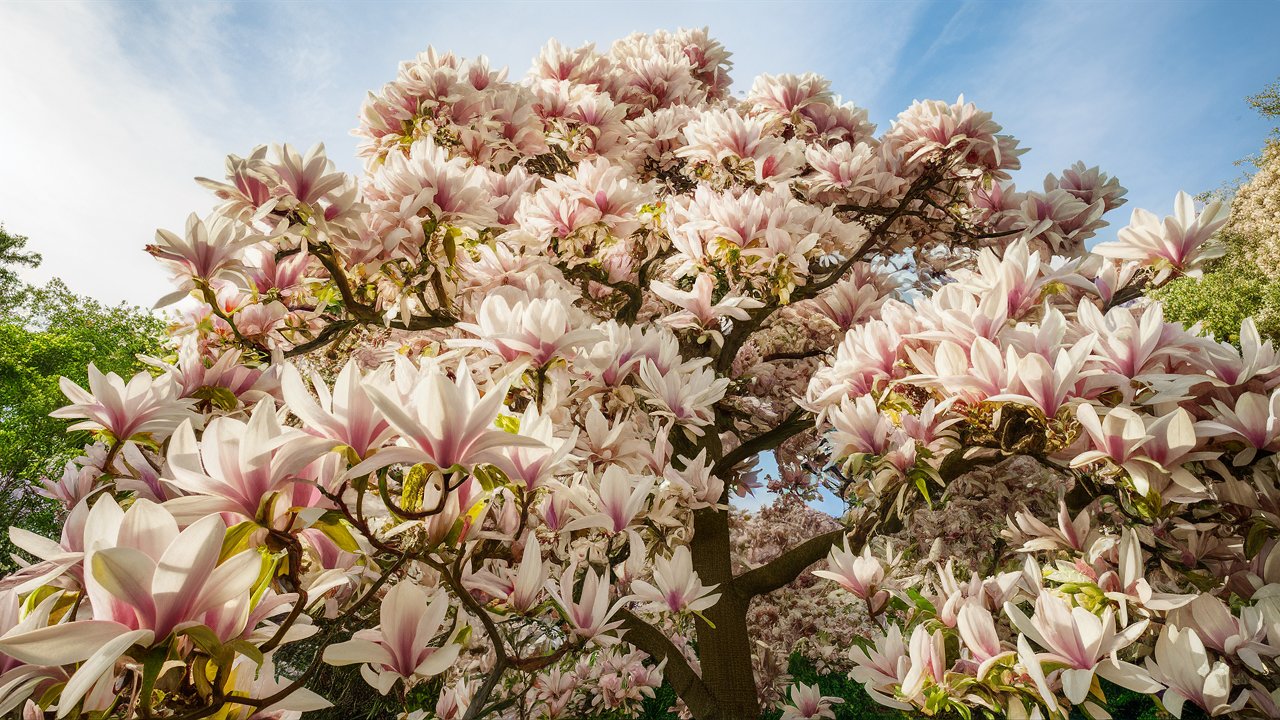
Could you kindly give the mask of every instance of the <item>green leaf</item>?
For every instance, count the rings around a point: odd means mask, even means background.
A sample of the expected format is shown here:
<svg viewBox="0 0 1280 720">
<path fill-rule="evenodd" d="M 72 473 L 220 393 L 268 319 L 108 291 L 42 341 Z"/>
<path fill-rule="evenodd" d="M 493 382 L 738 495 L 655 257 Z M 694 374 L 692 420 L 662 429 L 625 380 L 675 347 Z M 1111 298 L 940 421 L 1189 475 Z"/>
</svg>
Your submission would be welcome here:
<svg viewBox="0 0 1280 720">
<path fill-rule="evenodd" d="M 225 387 L 217 386 L 202 386 L 192 393 L 192 397 L 209 402 L 220 409 L 227 411 L 235 410 L 239 405 L 239 399 L 231 390 Z"/>
<path fill-rule="evenodd" d="M 148 703 L 156 682 L 168 656 L 169 649 L 166 645 L 149 649 L 144 656 L 142 682 L 140 696 Z"/>
<path fill-rule="evenodd" d="M 256 646 L 243 639 L 236 639 L 226 645 L 236 652 L 252 660 L 257 666 L 261 666 L 264 662 L 265 658 L 261 650 Z"/>
<path fill-rule="evenodd" d="M 251 536 L 259 527 L 256 523 L 249 521 L 243 521 L 228 529 L 222 543 L 219 558 L 220 563 L 248 548 Z"/>
<path fill-rule="evenodd" d="M 208 627 L 201 625 L 197 625 L 183 629 L 179 634 L 188 636 L 199 648 L 212 657 L 217 658 L 225 652 L 223 645 L 214 632 Z"/>
<path fill-rule="evenodd" d="M 1244 549 L 1246 558 L 1251 559 L 1255 557 L 1269 538 L 1273 535 L 1273 530 L 1271 526 L 1263 521 L 1259 520 L 1254 522 L 1250 527 L 1245 538 Z"/>
<path fill-rule="evenodd" d="M 360 552 L 360 547 L 354 537 L 348 524 L 338 511 L 328 511 L 322 515 L 312 526 L 328 537 L 341 549 L 347 552 L 356 553 Z"/>
<path fill-rule="evenodd" d="M 936 617 L 937 613 L 935 606 L 921 594 L 919 590 L 913 587 L 908 587 L 905 592 L 919 610 L 926 612 Z"/>
</svg>

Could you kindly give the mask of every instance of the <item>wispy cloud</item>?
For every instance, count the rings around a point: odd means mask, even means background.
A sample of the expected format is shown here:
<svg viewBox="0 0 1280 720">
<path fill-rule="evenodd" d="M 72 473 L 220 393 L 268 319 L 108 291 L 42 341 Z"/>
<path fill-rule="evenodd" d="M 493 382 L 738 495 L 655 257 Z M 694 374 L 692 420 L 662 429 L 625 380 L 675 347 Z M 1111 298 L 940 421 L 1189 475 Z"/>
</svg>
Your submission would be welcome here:
<svg viewBox="0 0 1280 720">
<path fill-rule="evenodd" d="M 29 235 L 46 262 L 35 275 L 38 280 L 54 274 L 65 276 L 77 290 L 111 301 L 126 299 L 139 303 L 154 299 L 165 283 L 161 271 L 141 251 L 159 223 L 178 227 L 187 212 L 208 201 L 187 179 L 220 163 L 221 152 L 173 95 L 158 88 L 125 57 L 116 15 L 103 5 L 31 4 L 0 4 L 0 26 L 8 28 L 0 62 L 0 97 L 6 98 L 6 110 L 0 113 L 0 214 L 10 231 Z"/>
</svg>

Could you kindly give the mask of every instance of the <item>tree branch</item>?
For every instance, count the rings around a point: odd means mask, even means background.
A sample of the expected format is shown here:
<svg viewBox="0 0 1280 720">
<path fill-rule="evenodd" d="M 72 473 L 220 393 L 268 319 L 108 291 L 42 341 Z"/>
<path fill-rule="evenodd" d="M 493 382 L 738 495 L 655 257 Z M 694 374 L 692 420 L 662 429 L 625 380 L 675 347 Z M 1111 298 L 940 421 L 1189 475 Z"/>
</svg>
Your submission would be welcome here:
<svg viewBox="0 0 1280 720">
<path fill-rule="evenodd" d="M 790 583 L 803 571 L 826 556 L 832 546 L 844 537 L 848 528 L 841 528 L 816 536 L 788 550 L 766 564 L 737 576 L 732 583 L 738 592 L 749 598 L 768 593 L 778 589 Z"/>
<path fill-rule="evenodd" d="M 762 452 L 776 448 L 784 441 L 814 426 L 812 420 L 804 410 L 796 408 L 783 422 L 776 427 L 744 442 L 723 456 L 712 468 L 711 474 L 716 477 L 721 477 L 742 462 Z"/>
<path fill-rule="evenodd" d="M 828 351 L 824 349 L 810 349 L 812 350 L 773 353 L 763 357 L 762 362 L 769 362 L 795 360 L 802 360 L 825 355 Z"/>
</svg>

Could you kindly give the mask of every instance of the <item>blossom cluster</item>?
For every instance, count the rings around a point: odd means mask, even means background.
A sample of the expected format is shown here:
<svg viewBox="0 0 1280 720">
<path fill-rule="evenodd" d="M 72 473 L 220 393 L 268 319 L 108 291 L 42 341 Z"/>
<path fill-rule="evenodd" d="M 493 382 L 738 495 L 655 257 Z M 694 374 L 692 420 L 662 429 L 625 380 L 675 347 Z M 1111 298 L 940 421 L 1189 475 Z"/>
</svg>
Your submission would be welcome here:
<svg viewBox="0 0 1280 720">
<path fill-rule="evenodd" d="M 1010 512 L 1005 547 L 966 578 L 951 562 L 923 570 L 904 568 L 905 584 L 881 560 L 834 548 L 829 571 L 818 572 L 867 602 L 882 627 L 857 651 L 854 676 L 884 703 L 934 714 L 954 705 L 978 706 L 1015 716 L 1077 708 L 1094 718 L 1105 715 L 1105 698 L 1094 675 L 1134 691 L 1155 694 L 1175 716 L 1188 701 L 1210 715 L 1244 712 L 1275 716 L 1270 660 L 1276 653 L 1275 579 L 1268 570 L 1275 528 L 1265 514 L 1276 471 L 1280 357 L 1246 319 L 1240 349 L 1164 319 L 1157 303 L 1122 303 L 1111 278 L 1145 270 L 1155 280 L 1186 265 L 1170 248 L 1183 248 L 1199 263 L 1213 252 L 1196 252 L 1224 221 L 1214 204 L 1197 213 L 1185 194 L 1162 224 L 1135 210 L 1133 223 L 1089 256 L 1061 260 L 1018 239 L 1000 254 L 984 249 L 974 269 L 953 273 L 954 281 L 909 306 L 890 299 L 879 316 L 849 330 L 830 362 L 814 374 L 806 400 L 825 425 L 825 446 L 840 468 L 832 490 L 861 499 L 870 508 L 902 505 L 906 497 L 954 494 L 959 472 L 1017 453 L 1063 473 L 1056 523 L 1025 509 Z M 1143 270 L 1101 263 L 1144 263 Z"/>
</svg>

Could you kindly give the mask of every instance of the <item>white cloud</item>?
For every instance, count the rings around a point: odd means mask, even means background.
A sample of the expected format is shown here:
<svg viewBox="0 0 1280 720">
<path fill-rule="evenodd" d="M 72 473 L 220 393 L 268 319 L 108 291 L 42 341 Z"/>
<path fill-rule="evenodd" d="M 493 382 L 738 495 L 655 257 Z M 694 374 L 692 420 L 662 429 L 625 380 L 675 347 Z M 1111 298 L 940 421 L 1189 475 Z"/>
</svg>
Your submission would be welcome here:
<svg viewBox="0 0 1280 720">
<path fill-rule="evenodd" d="M 206 196 L 189 178 L 221 165 L 221 153 L 170 95 L 159 90 L 128 61 L 118 42 L 118 19 L 106 5 L 32 4 L 0 4 L 0 26 L 7 28 L 0 73 L 0 94 L 8 106 L 0 115 L 0 153 L 5 169 L 0 174 L 0 217 L 10 231 L 30 236 L 32 248 L 44 254 L 44 265 L 30 276 L 37 280 L 60 275 L 76 290 L 110 302 L 122 300 L 149 305 L 168 285 L 159 267 L 142 250 L 158 225 L 180 228 L 188 210 L 207 204 Z"/>
</svg>

